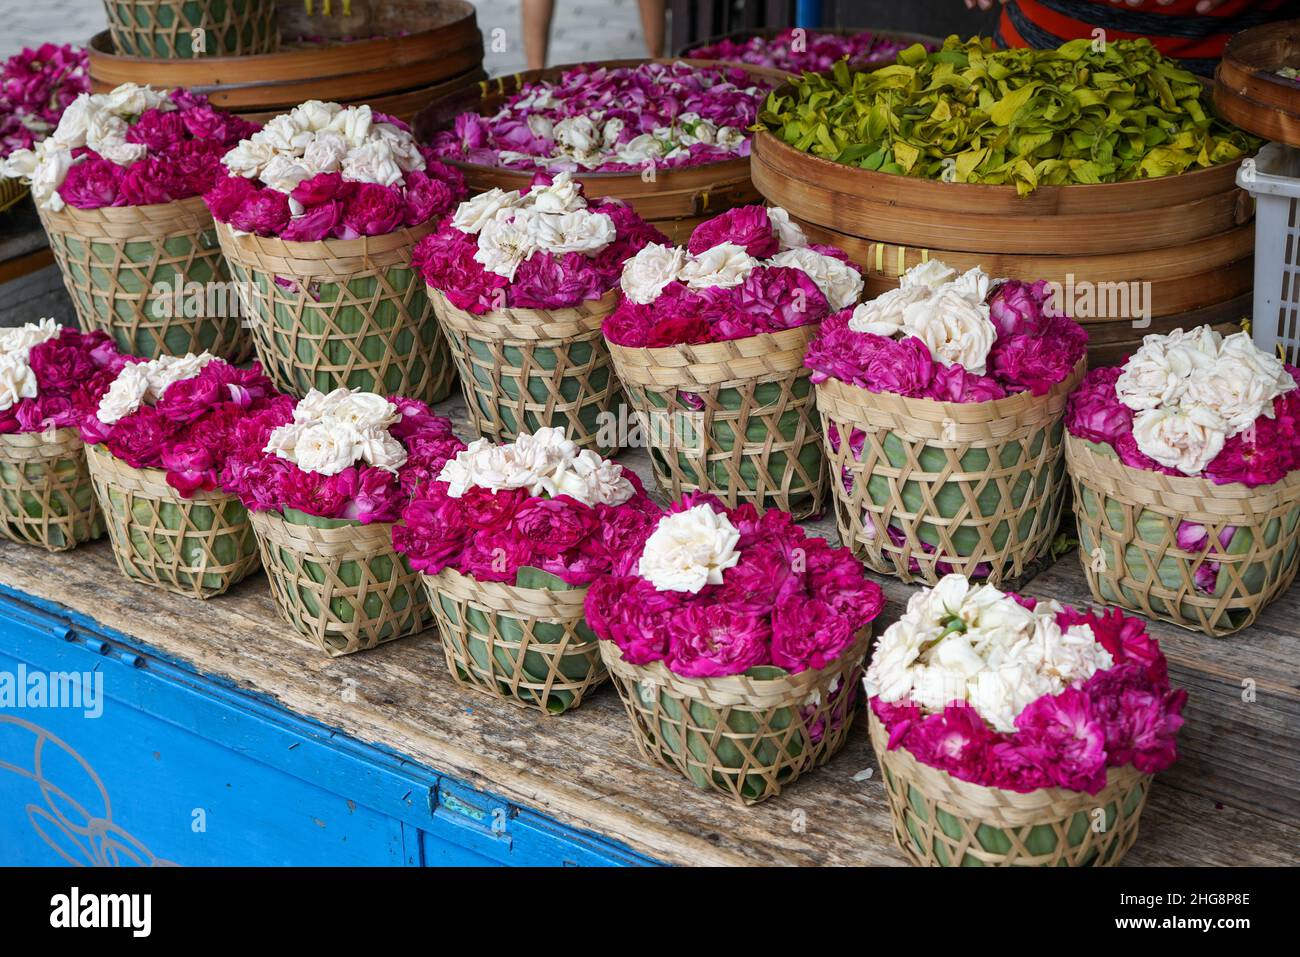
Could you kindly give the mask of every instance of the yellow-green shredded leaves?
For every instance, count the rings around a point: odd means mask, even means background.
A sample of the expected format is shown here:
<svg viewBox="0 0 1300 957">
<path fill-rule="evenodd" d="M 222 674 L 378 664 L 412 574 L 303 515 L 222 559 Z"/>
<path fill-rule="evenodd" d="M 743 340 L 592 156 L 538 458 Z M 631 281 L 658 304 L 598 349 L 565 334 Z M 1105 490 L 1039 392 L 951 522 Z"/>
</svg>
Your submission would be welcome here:
<svg viewBox="0 0 1300 957">
<path fill-rule="evenodd" d="M 1102 45 L 1086 39 L 1071 41 L 1055 50 L 994 50 L 989 39 L 962 41 L 954 36 L 932 54 L 918 44 L 899 53 L 895 64 L 871 71 L 851 72 L 843 60 L 828 74 L 807 74 L 793 81 L 794 93 L 770 95 L 758 120 L 779 138 L 796 149 L 851 166 L 914 177 L 983 184 L 1014 184 L 1022 196 L 1042 185 L 1101 183 L 1164 176 L 1231 161 L 1255 151 L 1262 142 L 1215 117 L 1207 90 L 1194 75 L 1158 53 L 1147 39 L 1115 41 Z"/>
</svg>

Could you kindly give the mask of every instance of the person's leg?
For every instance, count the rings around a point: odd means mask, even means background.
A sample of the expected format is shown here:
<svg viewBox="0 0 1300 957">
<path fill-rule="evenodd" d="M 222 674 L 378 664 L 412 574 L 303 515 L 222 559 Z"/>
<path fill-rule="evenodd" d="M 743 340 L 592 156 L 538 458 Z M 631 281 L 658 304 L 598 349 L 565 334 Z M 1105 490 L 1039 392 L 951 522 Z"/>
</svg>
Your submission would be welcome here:
<svg viewBox="0 0 1300 957">
<path fill-rule="evenodd" d="M 648 55 L 653 58 L 658 58 L 664 56 L 665 20 L 665 0 L 638 0 L 641 21 Z"/>
<path fill-rule="evenodd" d="M 554 7 L 554 0 L 522 0 L 522 12 L 525 55 L 528 69 L 542 69 L 546 64 L 551 24 Z"/>
</svg>

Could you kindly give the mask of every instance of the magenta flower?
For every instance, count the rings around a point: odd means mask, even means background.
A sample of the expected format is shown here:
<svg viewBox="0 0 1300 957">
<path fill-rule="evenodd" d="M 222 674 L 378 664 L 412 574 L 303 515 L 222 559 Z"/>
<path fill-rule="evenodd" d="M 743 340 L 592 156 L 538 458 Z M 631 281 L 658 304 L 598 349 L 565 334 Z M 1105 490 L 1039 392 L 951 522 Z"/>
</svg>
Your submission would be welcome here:
<svg viewBox="0 0 1300 957">
<path fill-rule="evenodd" d="M 769 258 L 779 252 L 779 244 L 776 232 L 764 207 L 759 205 L 733 208 L 696 226 L 689 239 L 687 249 L 693 255 L 697 255 L 720 244 L 728 242 L 744 247 L 749 255 L 759 259 Z"/>
</svg>

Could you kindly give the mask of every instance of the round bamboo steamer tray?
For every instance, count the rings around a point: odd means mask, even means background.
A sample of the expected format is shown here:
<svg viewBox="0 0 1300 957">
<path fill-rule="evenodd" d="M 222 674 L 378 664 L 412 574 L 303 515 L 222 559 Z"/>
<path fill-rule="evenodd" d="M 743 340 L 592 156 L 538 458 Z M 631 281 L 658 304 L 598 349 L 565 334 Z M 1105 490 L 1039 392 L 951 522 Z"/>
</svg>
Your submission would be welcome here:
<svg viewBox="0 0 1300 957">
<path fill-rule="evenodd" d="M 674 242 L 683 241 L 695 224 L 736 206 L 760 202 L 761 198 L 750 178 L 750 159 L 738 158 L 700 166 L 658 170 L 653 181 L 643 180 L 641 171 L 592 173 L 576 172 L 573 177 L 584 185 L 585 194 L 591 199 L 610 197 L 626 201 L 643 218 L 664 231 Z M 468 84 L 431 104 L 416 120 L 416 133 L 423 141 L 451 126 L 458 115 L 469 111 L 489 116 L 527 83 L 558 79 L 563 72 L 585 65 L 617 68 L 653 62 L 666 63 L 683 62 L 699 67 L 742 69 L 753 78 L 775 86 L 790 78 L 782 71 L 716 60 L 679 60 L 661 58 L 612 60 L 591 64 L 571 64 L 495 78 L 486 82 Z M 469 191 L 474 194 L 494 188 L 526 191 L 535 174 L 455 160 L 450 162 L 463 170 Z"/>
<path fill-rule="evenodd" d="M 769 201 L 803 220 L 855 236 L 868 229 L 876 241 L 987 253 L 1076 256 L 1130 253 L 1174 246 L 1213 236 L 1251 221 L 1254 210 L 1249 196 L 1235 185 L 1238 162 L 1168 177 L 1090 185 L 1044 186 L 1021 198 L 1013 186 L 941 182 L 854 168 L 793 149 L 765 129 L 756 133 L 751 157 L 754 184 Z"/>
<path fill-rule="evenodd" d="M 376 100 L 407 92 L 424 91 L 426 95 L 408 113 L 409 117 L 445 91 L 441 85 L 481 70 L 483 47 L 473 5 L 462 0 L 354 0 L 350 17 L 306 16 L 298 0 L 281 0 L 277 9 L 281 24 L 282 44 L 278 53 L 248 56 L 210 57 L 171 61 L 115 55 L 108 31 L 95 36 L 88 45 L 90 75 L 94 92 L 104 92 L 128 81 L 167 89 L 180 87 L 208 96 L 216 106 L 239 113 L 275 115 L 308 99 L 374 104 Z M 369 38 L 344 42 L 342 36 L 364 36 Z"/>
<path fill-rule="evenodd" d="M 938 259 L 961 271 L 978 266 L 994 277 L 1032 281 L 1040 279 L 1067 284 L 1072 276 L 1074 282 L 1149 282 L 1152 316 L 1173 315 L 1250 293 L 1253 287 L 1254 225 L 1249 223 L 1207 238 L 1178 246 L 1125 254 L 1086 256 L 1043 256 L 972 252 L 878 242 L 832 230 L 794 217 L 812 241 L 837 246 L 863 267 L 866 297 L 871 298 L 896 287 L 903 272 L 927 260 Z"/>
<path fill-rule="evenodd" d="M 1215 105 L 1223 116 L 1240 127 L 1269 139 L 1300 148 L 1300 83 L 1277 75 L 1276 70 L 1285 66 L 1300 68 L 1300 19 L 1255 27 L 1234 36 L 1228 44 L 1216 73 L 1214 91 Z"/>
</svg>

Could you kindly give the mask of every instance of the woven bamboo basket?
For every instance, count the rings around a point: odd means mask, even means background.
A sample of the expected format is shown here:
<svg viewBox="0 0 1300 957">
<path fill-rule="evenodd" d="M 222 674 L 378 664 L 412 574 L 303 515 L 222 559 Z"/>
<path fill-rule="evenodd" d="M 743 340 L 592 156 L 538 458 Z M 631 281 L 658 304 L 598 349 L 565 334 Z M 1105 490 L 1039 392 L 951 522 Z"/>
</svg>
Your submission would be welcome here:
<svg viewBox="0 0 1300 957">
<path fill-rule="evenodd" d="M 1115 866 L 1136 842 L 1140 818 L 1153 778 L 1129 766 L 1108 769 L 1105 787 L 1096 795 L 1053 787 L 1022 793 L 970 783 L 923 764 L 902 748 L 887 750 L 888 734 L 874 713 L 869 713 L 870 738 L 879 764 L 891 814 L 896 845 L 913 864 L 927 866 Z"/>
<path fill-rule="evenodd" d="M 640 666 L 628 663 L 613 641 L 599 641 L 600 652 L 630 719 L 634 738 L 644 759 L 681 773 L 697 787 L 723 793 L 742 805 L 752 805 L 775 796 L 806 772 L 827 762 L 844 744 L 855 716 L 859 686 L 872 633 L 867 625 L 841 657 L 824 668 L 791 674 L 775 666 L 757 666 L 742 674 L 712 678 L 690 678 L 673 674 L 662 661 Z"/>
<path fill-rule="evenodd" d="M 231 271 L 242 293 L 258 358 L 277 387 L 300 398 L 314 387 L 325 393 L 341 386 L 386 395 L 398 394 L 430 403 L 444 400 L 452 391 L 454 368 L 445 338 L 441 336 L 425 286 L 410 262 L 414 245 L 434 228 L 432 222 L 380 236 L 302 243 L 235 233 L 227 224 L 217 223 L 217 233 Z"/>
<path fill-rule="evenodd" d="M 252 55 L 220 55 L 210 47 L 203 57 L 172 59 L 128 55 L 116 47 L 108 30 L 95 35 L 87 45 L 93 92 L 106 92 L 125 82 L 150 83 L 160 89 L 183 88 L 208 97 L 213 105 L 263 122 L 311 98 L 351 105 L 370 104 L 374 110 L 411 121 L 418 112 L 439 97 L 487 76 L 482 69 L 483 45 L 473 6 L 461 0 L 347 0 L 346 9 L 341 2 L 311 4 L 302 0 L 275 0 L 281 43 L 274 52 Z"/>
<path fill-rule="evenodd" d="M 275 0 L 103 0 L 115 49 L 122 54 L 164 59 L 191 58 L 206 56 L 266 54 L 276 50 L 279 43 Z M 194 41 L 199 30 L 203 33 L 202 44 L 196 47 Z"/>
<path fill-rule="evenodd" d="M 29 193 L 29 188 L 17 179 L 0 177 L 0 213 L 6 212 L 22 201 Z"/>
<path fill-rule="evenodd" d="M 804 351 L 816 325 L 721 342 L 656 348 L 631 348 L 609 343 L 615 369 L 639 421 L 659 485 L 673 499 L 693 490 L 712 492 L 732 507 L 749 501 L 761 510 L 777 507 L 801 519 L 821 512 L 824 502 L 827 471 L 809 371 L 803 364 Z"/>
<path fill-rule="evenodd" d="M 618 449 L 616 430 L 606 427 L 612 414 L 616 420 L 619 387 L 601 330 L 603 319 L 617 306 L 617 290 L 573 308 L 546 310 L 519 308 L 494 310 L 481 316 L 456 308 L 440 291 L 428 289 L 442 329 L 447 337 L 465 397 L 471 424 L 483 436 L 497 443 L 511 442 L 521 433 L 530 434 L 543 427 L 561 427 L 578 445 L 609 455 Z M 599 442 L 601 435 L 612 436 L 615 441 Z"/>
<path fill-rule="evenodd" d="M 832 379 L 815 386 L 825 432 L 837 524 L 842 541 L 875 572 L 933 584 L 949 570 L 995 583 L 1020 580 L 1050 547 L 1063 503 L 1065 465 L 1061 455 L 1066 398 L 1083 377 L 1086 361 L 1081 359 L 1069 376 L 1041 397 L 1023 393 L 983 403 L 948 403 L 873 392 Z M 854 431 L 865 433 L 860 454 L 853 451 Z"/>
<path fill-rule="evenodd" d="M 434 575 L 423 575 L 451 675 L 458 684 L 545 714 L 559 714 L 579 706 L 588 693 L 608 678 L 595 637 L 585 622 L 583 606 L 587 588 L 566 586 L 562 581 L 536 569 L 521 569 L 515 585 L 481 581 L 448 568 Z"/>
<path fill-rule="evenodd" d="M 40 546 L 52 552 L 63 551 L 99 537 L 105 532 L 86 461 L 83 444 L 75 428 L 59 428 L 51 432 L 0 434 L 0 533 L 13 541 Z"/>
<path fill-rule="evenodd" d="M 419 580 L 404 557 L 393 551 L 391 523 L 376 522 L 364 525 L 351 520 L 325 519 L 287 508 L 284 513 L 253 511 L 250 516 L 275 603 L 281 618 L 333 658 L 360 651 L 426 630 L 432 624 L 429 605 Z"/>
<path fill-rule="evenodd" d="M 1202 478 L 1165 475 L 1124 465 L 1110 449 L 1067 434 L 1065 444 L 1080 543 L 1079 555 L 1094 599 L 1214 636 L 1225 636 L 1249 626 L 1272 600 L 1286 591 L 1296 576 L 1300 546 L 1300 470 L 1274 484 L 1253 488 L 1237 483 L 1218 485 Z M 1207 531 L 1207 548 L 1198 552 L 1179 548 L 1176 535 L 1182 521 L 1202 525 Z M 1196 574 L 1206 562 L 1218 565 L 1214 591 L 1208 594 L 1194 587 Z M 1231 534 L 1224 546 L 1220 534 Z"/>
<path fill-rule="evenodd" d="M 60 211 L 40 210 L 40 216 L 83 331 L 105 330 L 124 353 L 150 358 L 207 351 L 237 363 L 251 355 L 251 343 L 244 329 L 239 302 L 214 232 L 213 220 L 200 196 L 163 204 L 85 209 L 66 207 Z M 209 290 L 220 288 L 221 298 L 211 297 L 215 316 L 184 316 L 185 308 L 177 309 L 174 294 L 178 283 L 183 293 L 190 282 L 201 288 L 202 312 L 208 312 Z"/>
<path fill-rule="evenodd" d="M 98 445 L 86 446 L 86 459 L 118 566 L 128 579 L 199 599 L 220 595 L 259 567 L 256 539 L 243 504 L 234 496 L 219 492 L 198 491 L 188 500 L 167 484 L 163 470 L 131 467 Z"/>
</svg>

